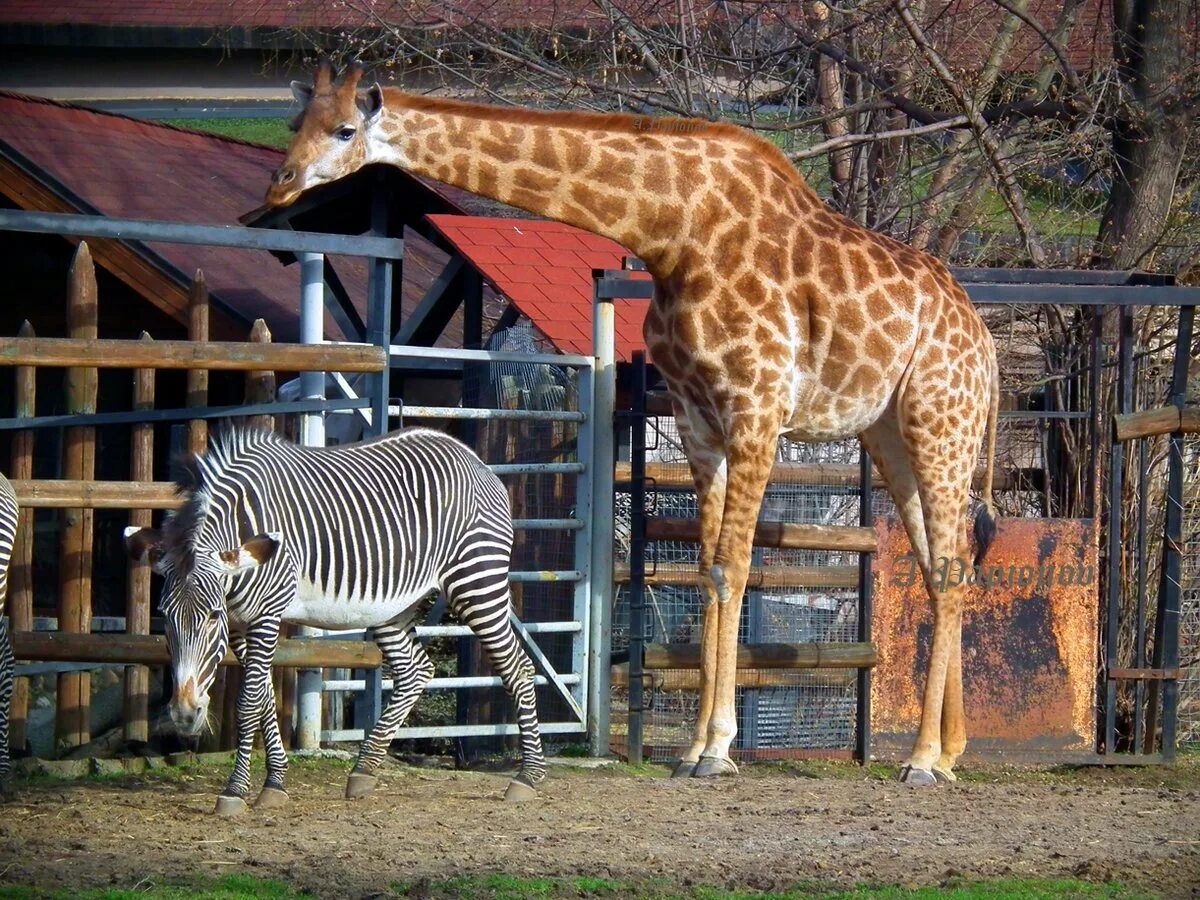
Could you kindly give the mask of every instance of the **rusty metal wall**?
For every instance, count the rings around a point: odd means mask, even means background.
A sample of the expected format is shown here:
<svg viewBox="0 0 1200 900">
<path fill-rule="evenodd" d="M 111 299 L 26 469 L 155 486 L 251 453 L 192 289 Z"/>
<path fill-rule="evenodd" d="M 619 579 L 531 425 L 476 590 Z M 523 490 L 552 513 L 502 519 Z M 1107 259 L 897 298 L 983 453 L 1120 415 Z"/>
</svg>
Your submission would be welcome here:
<svg viewBox="0 0 1200 900">
<path fill-rule="evenodd" d="M 1098 548 L 1092 520 L 1060 519 L 1000 519 L 999 533 L 984 564 L 991 583 L 985 590 L 979 583 L 967 588 L 963 634 L 964 689 L 969 752 L 997 756 L 1053 758 L 1057 754 L 1093 750 L 1096 724 L 1096 665 L 1098 657 Z M 910 545 L 899 520 L 878 519 L 880 546 L 874 562 L 875 636 L 881 658 L 873 679 L 872 716 L 875 755 L 884 759 L 907 754 L 916 732 L 932 631 L 932 609 L 919 574 L 911 578 Z"/>
</svg>

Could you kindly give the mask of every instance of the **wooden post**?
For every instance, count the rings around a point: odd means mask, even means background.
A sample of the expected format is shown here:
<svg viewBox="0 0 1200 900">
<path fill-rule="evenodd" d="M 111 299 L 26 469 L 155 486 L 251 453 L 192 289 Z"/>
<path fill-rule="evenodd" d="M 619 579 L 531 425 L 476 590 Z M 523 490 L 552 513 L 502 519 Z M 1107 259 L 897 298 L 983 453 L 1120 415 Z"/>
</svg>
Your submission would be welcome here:
<svg viewBox="0 0 1200 900">
<path fill-rule="evenodd" d="M 277 701 L 277 715 L 284 747 L 290 746 L 292 735 L 292 711 L 295 700 L 295 671 L 276 667 L 274 671 L 274 688 Z M 244 400 L 245 404 L 266 403 L 275 400 L 276 390 L 275 372 L 271 370 L 248 371 L 245 377 Z M 236 710 L 228 711 L 228 704 L 236 702 L 241 673 L 236 668 L 226 671 L 226 699 L 228 722 L 235 723 Z M 249 342 L 260 344 L 271 343 L 272 336 L 264 320 L 256 319 L 249 334 Z M 252 427 L 273 431 L 275 423 L 272 415 L 247 417 L 246 424 Z M 291 634 L 291 627 L 284 624 L 281 628 L 281 637 L 286 638 Z M 229 724 L 231 732 L 235 731 L 234 724 Z"/>
<path fill-rule="evenodd" d="M 126 741 L 146 742 L 149 738 L 148 720 L 149 668 L 141 665 L 132 665 L 125 668 L 124 733 Z M 126 631 L 130 634 L 149 634 L 150 618 L 150 591 L 151 573 L 149 564 L 130 560 L 128 564 Z M 153 477 L 153 424 L 139 424 L 131 427 L 131 462 L 130 477 L 132 481 L 150 481 Z M 154 369 L 137 369 L 133 377 L 133 410 L 149 410 L 154 408 L 155 374 Z M 152 522 L 152 512 L 147 509 L 131 510 L 129 524 L 136 527 L 149 527 Z M 143 332 L 140 340 L 151 341 L 150 334 Z"/>
<path fill-rule="evenodd" d="M 59 620 L 59 630 L 69 633 L 90 634 L 91 620 L 92 565 L 94 510 L 76 508 L 64 510 L 61 530 Z M 90 672 L 68 672 L 58 676 L 56 743 L 60 752 L 87 743 L 90 739 Z M 97 337 L 97 287 L 93 262 L 86 242 L 80 242 L 69 272 L 67 316 L 67 333 L 70 338 L 93 339 Z M 95 429 L 90 427 L 66 428 L 63 451 L 63 476 L 69 479 L 92 480 L 95 472 Z M 69 368 L 66 373 L 65 390 L 68 412 L 87 414 L 96 412 L 97 372 L 95 368 Z"/>
<path fill-rule="evenodd" d="M 32 568 L 34 517 L 34 509 L 22 508 L 19 513 L 17 533 L 10 563 L 8 610 L 12 632 L 32 630 L 33 591 L 32 586 Z M 27 742 L 26 729 L 29 698 L 29 682 L 27 678 L 16 678 L 10 708 L 10 747 L 22 752 Z M 14 432 L 11 445 L 12 453 L 10 475 L 11 479 L 32 479 L 33 473 L 34 430 Z M 16 368 L 14 415 L 19 418 L 31 418 L 35 415 L 36 369 L 30 365 Z M 17 334 L 21 337 L 34 337 L 34 328 L 25 320 Z"/>
</svg>

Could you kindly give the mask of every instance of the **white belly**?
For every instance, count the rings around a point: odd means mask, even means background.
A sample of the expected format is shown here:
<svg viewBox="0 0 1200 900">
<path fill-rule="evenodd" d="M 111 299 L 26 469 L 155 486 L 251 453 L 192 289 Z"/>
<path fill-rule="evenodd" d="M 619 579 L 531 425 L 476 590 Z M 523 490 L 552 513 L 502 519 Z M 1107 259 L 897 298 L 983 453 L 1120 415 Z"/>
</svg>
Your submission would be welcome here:
<svg viewBox="0 0 1200 900">
<path fill-rule="evenodd" d="M 283 613 L 283 622 L 329 629 L 344 629 L 365 628 L 391 622 L 401 617 L 422 599 L 426 597 L 435 586 L 431 584 L 421 589 L 404 595 L 375 598 L 331 596 L 306 580 L 300 580 L 295 598 Z"/>
</svg>

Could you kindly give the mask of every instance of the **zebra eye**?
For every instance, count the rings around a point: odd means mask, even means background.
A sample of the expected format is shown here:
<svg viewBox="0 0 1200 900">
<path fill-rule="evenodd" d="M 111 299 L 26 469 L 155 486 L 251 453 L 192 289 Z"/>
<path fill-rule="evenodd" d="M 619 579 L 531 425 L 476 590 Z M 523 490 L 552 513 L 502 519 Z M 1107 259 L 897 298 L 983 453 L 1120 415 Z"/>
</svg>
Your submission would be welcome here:
<svg viewBox="0 0 1200 900">
<path fill-rule="evenodd" d="M 214 609 L 210 611 L 208 618 L 210 622 L 217 622 L 220 618 L 220 609 Z"/>
</svg>

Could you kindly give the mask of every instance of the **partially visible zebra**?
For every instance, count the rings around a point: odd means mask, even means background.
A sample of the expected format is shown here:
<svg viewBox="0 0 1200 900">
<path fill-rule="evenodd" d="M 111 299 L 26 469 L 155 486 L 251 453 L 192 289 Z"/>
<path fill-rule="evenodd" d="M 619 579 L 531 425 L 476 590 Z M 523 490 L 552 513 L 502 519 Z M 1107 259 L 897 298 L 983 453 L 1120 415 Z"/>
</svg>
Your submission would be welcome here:
<svg viewBox="0 0 1200 900">
<path fill-rule="evenodd" d="M 234 769 L 215 810 L 223 815 L 244 811 L 254 733 L 263 730 L 268 772 L 255 807 L 283 804 L 287 758 L 279 735 L 270 671 L 282 621 L 326 628 L 368 628 L 380 647 L 394 684 L 388 704 L 364 743 L 346 786 L 347 798 L 369 794 L 388 745 L 431 678 L 435 668 L 413 633 L 417 616 L 435 589 L 446 595 L 450 611 L 475 632 L 516 705 L 522 752 L 522 768 L 505 795 L 511 799 L 529 798 L 546 772 L 535 706 L 534 670 L 513 629 L 508 579 L 513 533 L 508 497 L 502 484 L 468 447 L 446 434 L 426 429 L 405 429 L 367 442 L 330 448 L 305 448 L 266 432 L 232 428 L 214 441 L 207 454 L 190 458 L 177 480 L 186 502 L 160 533 L 152 529 L 127 529 L 126 542 L 134 558 L 148 558 L 165 579 L 161 603 L 176 683 L 170 714 L 180 732 L 195 735 L 206 726 L 209 690 L 228 642 L 246 670 L 237 704 L 237 753 Z"/>
<path fill-rule="evenodd" d="M 15 674 L 15 664 L 9 627 L 5 615 L 9 566 L 17 528 L 19 510 L 16 496 L 10 483 L 4 476 L 0 474 L 0 790 L 7 780 L 11 768 L 9 744 L 10 710 Z"/>
</svg>

